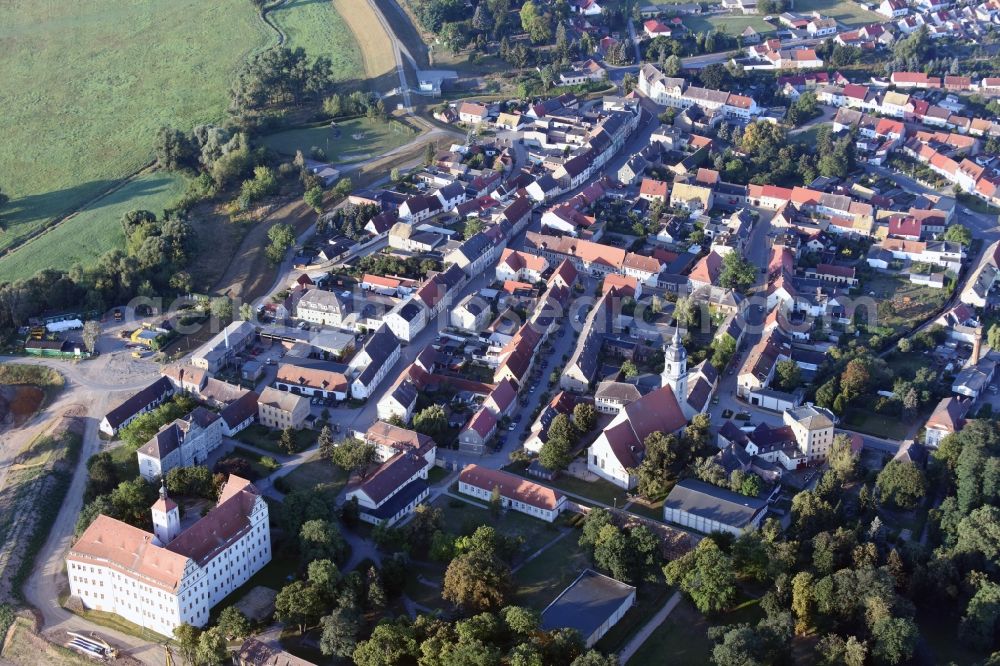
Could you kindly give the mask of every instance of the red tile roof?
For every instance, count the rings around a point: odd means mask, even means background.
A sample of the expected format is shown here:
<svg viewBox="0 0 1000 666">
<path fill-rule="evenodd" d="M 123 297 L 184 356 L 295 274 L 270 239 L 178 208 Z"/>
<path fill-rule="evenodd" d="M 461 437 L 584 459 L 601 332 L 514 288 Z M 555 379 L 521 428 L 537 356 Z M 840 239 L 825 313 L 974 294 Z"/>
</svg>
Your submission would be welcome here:
<svg viewBox="0 0 1000 666">
<path fill-rule="evenodd" d="M 543 510 L 555 510 L 564 497 L 561 492 L 530 481 L 513 474 L 472 464 L 465 467 L 460 474 L 459 481 L 478 488 L 492 492 L 493 488 L 498 488 L 501 496 L 530 505 Z"/>
</svg>

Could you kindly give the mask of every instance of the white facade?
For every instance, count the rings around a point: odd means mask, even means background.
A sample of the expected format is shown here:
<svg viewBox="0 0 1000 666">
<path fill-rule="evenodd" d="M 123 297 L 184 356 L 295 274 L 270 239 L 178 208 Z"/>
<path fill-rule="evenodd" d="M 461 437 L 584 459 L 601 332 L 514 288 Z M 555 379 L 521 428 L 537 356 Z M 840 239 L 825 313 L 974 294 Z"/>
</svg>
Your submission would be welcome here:
<svg viewBox="0 0 1000 666">
<path fill-rule="evenodd" d="M 254 501 L 247 503 L 248 513 L 237 517 L 243 519 L 241 528 L 226 530 L 221 524 L 216 535 L 230 537 L 221 548 L 208 550 L 208 554 L 199 561 L 185 554 L 189 547 L 197 547 L 196 555 L 201 553 L 201 542 L 184 542 L 185 531 L 164 546 L 158 545 L 156 536 L 101 515 L 73 546 L 66 561 L 71 595 L 80 599 L 85 608 L 113 613 L 135 624 L 172 638 L 174 629 L 184 623 L 199 627 L 206 625 L 212 608 L 257 573 L 271 558 L 270 534 L 266 501 L 253 490 Z M 243 502 L 245 498 L 225 494 L 236 477 L 231 477 L 223 494 L 224 500 L 199 522 L 209 520 L 229 502 Z M 201 529 L 197 523 L 188 530 Z M 244 487 L 235 493 L 248 492 Z"/>
</svg>

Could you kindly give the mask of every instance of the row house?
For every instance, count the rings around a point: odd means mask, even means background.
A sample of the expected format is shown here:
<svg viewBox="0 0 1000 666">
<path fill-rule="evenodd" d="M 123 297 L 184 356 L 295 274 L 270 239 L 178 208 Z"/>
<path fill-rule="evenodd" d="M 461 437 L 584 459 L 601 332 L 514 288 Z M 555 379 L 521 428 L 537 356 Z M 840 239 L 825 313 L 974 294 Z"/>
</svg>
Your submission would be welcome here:
<svg viewBox="0 0 1000 666">
<path fill-rule="evenodd" d="M 763 111 L 753 98 L 728 92 L 692 86 L 683 78 L 666 76 L 652 64 L 646 64 L 640 69 L 639 84 L 640 90 L 657 104 L 682 109 L 694 106 L 711 111 L 721 111 L 724 115 L 748 119 L 760 115 Z"/>
</svg>

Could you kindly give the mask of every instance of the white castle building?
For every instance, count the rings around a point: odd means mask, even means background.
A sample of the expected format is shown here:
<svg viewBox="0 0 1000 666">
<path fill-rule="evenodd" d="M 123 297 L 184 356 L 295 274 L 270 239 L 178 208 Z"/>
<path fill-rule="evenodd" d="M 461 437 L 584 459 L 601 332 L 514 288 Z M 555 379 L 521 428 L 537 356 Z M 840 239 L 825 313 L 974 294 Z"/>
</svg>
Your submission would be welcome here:
<svg viewBox="0 0 1000 666">
<path fill-rule="evenodd" d="M 199 627 L 207 623 L 211 608 L 244 583 L 271 560 L 271 545 L 266 502 L 250 481 L 231 474 L 215 507 L 187 529 L 182 530 L 178 505 L 167 496 L 165 488 L 161 488 L 160 498 L 151 508 L 154 530 L 153 534 L 104 515 L 99 516 L 75 543 L 66 557 L 71 595 L 80 599 L 85 608 L 114 613 L 138 625 L 173 638 L 173 630 L 184 622 Z"/>
</svg>

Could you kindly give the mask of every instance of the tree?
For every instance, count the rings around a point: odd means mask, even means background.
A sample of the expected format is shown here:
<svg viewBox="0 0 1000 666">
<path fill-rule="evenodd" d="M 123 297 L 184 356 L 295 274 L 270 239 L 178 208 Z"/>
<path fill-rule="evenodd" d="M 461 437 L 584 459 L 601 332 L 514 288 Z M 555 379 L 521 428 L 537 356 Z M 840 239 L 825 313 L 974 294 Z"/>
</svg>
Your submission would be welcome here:
<svg viewBox="0 0 1000 666">
<path fill-rule="evenodd" d="M 582 433 L 588 432 L 594 428 L 596 421 L 596 411 L 593 405 L 586 403 L 578 403 L 573 410 L 573 422 L 576 430 Z"/>
<path fill-rule="evenodd" d="M 723 333 L 713 339 L 711 345 L 713 352 L 710 362 L 714 368 L 721 371 L 728 365 L 736 351 L 736 342 L 734 338 L 727 333 Z"/>
<path fill-rule="evenodd" d="M 674 317 L 677 325 L 683 327 L 689 327 L 696 322 L 698 315 L 698 310 L 694 300 L 688 297 L 682 297 L 677 300 L 674 309 Z"/>
<path fill-rule="evenodd" d="M 190 666 L 195 666 L 198 641 L 201 631 L 197 628 L 187 623 L 183 623 L 174 629 L 173 633 L 179 647 L 183 661 Z"/>
<path fill-rule="evenodd" d="M 307 566 L 307 579 L 309 584 L 316 589 L 325 602 L 330 603 L 334 600 L 341 578 L 340 572 L 336 565 L 330 560 L 326 559 L 310 561 Z"/>
<path fill-rule="evenodd" d="M 403 179 L 402 173 L 398 167 L 393 167 L 390 172 L 390 180 L 394 183 L 398 183 Z"/>
<path fill-rule="evenodd" d="M 441 597 L 466 611 L 496 611 L 503 607 L 512 589 L 511 573 L 509 567 L 497 557 L 482 549 L 477 548 L 454 558 L 446 570 Z"/>
<path fill-rule="evenodd" d="M 222 321 L 228 321 L 232 319 L 233 313 L 233 307 L 232 302 L 229 298 L 223 297 L 211 299 L 210 308 L 212 316 Z"/>
<path fill-rule="evenodd" d="M 331 450 L 331 459 L 333 463 L 350 474 L 354 472 L 365 468 L 377 459 L 377 452 L 375 446 L 353 437 L 349 437 L 343 440 Z"/>
<path fill-rule="evenodd" d="M 533 0 L 528 0 L 522 7 L 520 11 L 520 18 L 522 27 L 534 44 L 540 44 L 548 42 L 552 38 L 551 19 L 551 15 L 544 12 L 539 7 Z"/>
<path fill-rule="evenodd" d="M 306 204 L 310 206 L 316 213 L 321 213 L 323 210 L 324 195 L 323 190 L 319 185 L 306 190 L 303 197 Z"/>
<path fill-rule="evenodd" d="M 856 472 L 857 464 L 857 457 L 852 450 L 850 435 L 839 434 L 835 436 L 828 455 L 828 463 L 831 470 L 842 480 L 847 481 L 852 480 Z"/>
<path fill-rule="evenodd" d="M 801 373 L 796 361 L 789 359 L 779 361 L 776 365 L 776 374 L 780 390 L 790 392 L 798 388 L 801 383 Z"/>
<path fill-rule="evenodd" d="M 377 569 L 373 566 L 368 569 L 368 588 L 367 595 L 368 609 L 374 611 L 378 611 L 385 607 L 386 601 L 386 595 Z"/>
<path fill-rule="evenodd" d="M 495 23 L 493 15 L 488 9 L 488 3 L 482 2 L 477 6 L 473 15 L 472 24 L 475 29 L 484 32 L 488 32 L 493 29 Z"/>
<path fill-rule="evenodd" d="M 874 623 L 872 630 L 872 636 L 874 640 L 873 654 L 883 662 L 889 664 L 898 664 L 908 661 L 912 655 L 919 637 L 918 629 L 912 620 L 905 618 L 886 617 Z"/>
<path fill-rule="evenodd" d="M 547 440 L 542 446 L 539 452 L 539 463 L 547 469 L 555 471 L 566 469 L 572 460 L 572 453 L 570 441 L 563 437 L 554 437 L 550 434 Z"/>
<path fill-rule="evenodd" d="M 490 514 L 495 518 L 499 517 L 502 511 L 503 506 L 502 503 L 502 495 L 499 486 L 494 486 L 491 492 L 489 503 Z"/>
<path fill-rule="evenodd" d="M 287 427 L 282 430 L 278 444 L 279 448 L 289 455 L 295 453 L 297 448 L 294 433 L 291 427 Z"/>
<path fill-rule="evenodd" d="M 698 609 L 704 613 L 713 613 L 729 608 L 736 598 L 736 581 L 731 558 L 721 551 L 713 539 L 703 539 L 694 550 L 667 564 L 664 568 L 664 574 L 668 584 L 677 586 L 690 597 Z"/>
<path fill-rule="evenodd" d="M 195 653 L 197 662 L 200 666 L 220 666 L 227 660 L 228 654 L 226 640 L 222 633 L 216 628 L 212 628 L 204 632 L 199 636 L 198 643 Z"/>
<path fill-rule="evenodd" d="M 812 625 L 814 608 L 813 589 L 815 581 L 813 575 L 806 571 L 799 571 L 792 580 L 792 609 L 797 619 L 795 632 L 799 634 L 805 634 Z"/>
<path fill-rule="evenodd" d="M 946 230 L 943 237 L 945 241 L 955 242 L 967 246 L 972 242 L 972 232 L 965 226 L 958 223 L 952 223 Z"/>
<path fill-rule="evenodd" d="M 627 378 L 631 378 L 636 377 L 639 373 L 638 369 L 634 362 L 630 360 L 625 360 L 621 366 L 621 371 L 623 375 Z"/>
<path fill-rule="evenodd" d="M 281 589 L 275 599 L 275 616 L 278 621 L 296 626 L 301 634 L 305 633 L 306 628 L 318 621 L 323 611 L 323 602 L 318 590 L 302 581 L 296 580 Z"/>
<path fill-rule="evenodd" d="M 723 258 L 719 280 L 720 286 L 725 288 L 746 289 L 753 285 L 757 276 L 757 269 L 755 265 L 743 259 L 738 252 L 729 252 Z"/>
<path fill-rule="evenodd" d="M 324 426 L 321 430 L 317 438 L 318 450 L 321 457 L 328 460 L 332 460 L 335 448 L 332 432 L 329 426 Z"/>
<path fill-rule="evenodd" d="M 414 414 L 413 417 L 413 429 L 419 433 L 427 435 L 433 438 L 439 437 L 448 430 L 448 419 L 443 407 L 438 404 L 433 404 Z"/>
<path fill-rule="evenodd" d="M 247 637 L 251 634 L 252 630 L 249 620 L 239 609 L 234 606 L 228 606 L 220 614 L 216 626 L 221 635 L 227 640 L 239 640 Z"/>
<path fill-rule="evenodd" d="M 481 218 L 477 217 L 471 217 L 466 220 L 463 229 L 463 235 L 465 239 L 470 238 L 483 231 L 485 227 L 485 224 Z"/>
<path fill-rule="evenodd" d="M 339 606 L 321 620 L 321 626 L 320 651 L 327 656 L 334 656 L 347 659 L 352 655 L 357 645 L 357 638 L 362 627 L 361 617 L 352 606 Z"/>
<path fill-rule="evenodd" d="M 988 330 L 987 335 L 987 342 L 991 349 L 1000 349 L 1000 324 L 992 324 Z"/>
<path fill-rule="evenodd" d="M 705 87 L 718 90 L 724 87 L 729 78 L 729 74 L 724 65 L 717 63 L 713 63 L 701 69 L 698 76 Z"/>
<path fill-rule="evenodd" d="M 359 643 L 352 656 L 354 663 L 358 666 L 383 666 L 410 662 L 406 660 L 414 660 L 419 653 L 418 644 L 411 628 L 402 622 L 393 623 L 383 622 L 375 627 L 370 638 L 366 641 Z"/>
<path fill-rule="evenodd" d="M 876 483 L 881 498 L 884 503 L 904 509 L 912 509 L 917 506 L 927 491 L 927 483 L 924 473 L 914 463 L 892 459 L 879 474 Z"/>
<path fill-rule="evenodd" d="M 96 350 L 97 343 L 101 331 L 99 322 L 95 320 L 88 320 L 84 325 L 82 335 L 84 344 L 87 350 L 92 353 Z"/>
<path fill-rule="evenodd" d="M 279 264 L 285 257 L 285 253 L 295 242 L 295 232 L 290 224 L 284 222 L 280 222 L 267 230 L 267 237 L 270 242 L 265 252 L 269 261 L 273 264 Z"/>
<path fill-rule="evenodd" d="M 569 666 L 619 666 L 619 661 L 617 655 L 612 654 L 608 655 L 603 654 L 595 650 L 588 650 L 574 659 Z"/>
<path fill-rule="evenodd" d="M 340 531 L 335 524 L 329 521 L 320 519 L 313 519 L 303 523 L 299 533 L 299 540 L 300 552 L 303 561 L 308 562 L 315 560 L 328 559 L 336 562 L 343 556 L 346 549 L 346 543 Z"/>
<path fill-rule="evenodd" d="M 959 636 L 962 640 L 982 650 L 991 649 L 996 643 L 998 632 L 998 618 L 1000 618 L 1000 586 L 987 579 L 981 579 L 978 584 L 978 589 L 969 601 L 966 610 L 959 627 Z"/>
<path fill-rule="evenodd" d="M 195 163 L 194 154 L 194 147 L 189 136 L 175 128 L 163 126 L 158 130 L 154 140 L 154 152 L 158 163 L 164 170 L 175 171 L 191 167 Z"/>
<path fill-rule="evenodd" d="M 662 68 L 664 75 L 670 77 L 676 77 L 680 72 L 682 68 L 682 62 L 680 57 L 672 54 L 665 59 Z"/>
</svg>

